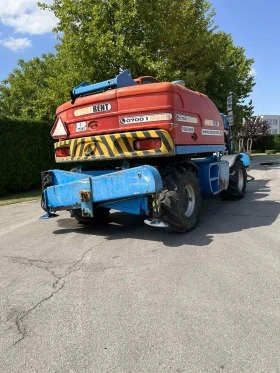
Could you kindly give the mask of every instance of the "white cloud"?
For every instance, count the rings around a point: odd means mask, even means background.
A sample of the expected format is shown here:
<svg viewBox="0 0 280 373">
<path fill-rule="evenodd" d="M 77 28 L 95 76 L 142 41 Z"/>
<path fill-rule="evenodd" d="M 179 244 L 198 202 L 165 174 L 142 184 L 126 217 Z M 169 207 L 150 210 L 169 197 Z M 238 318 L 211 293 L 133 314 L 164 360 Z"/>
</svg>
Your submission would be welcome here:
<svg viewBox="0 0 280 373">
<path fill-rule="evenodd" d="M 32 46 L 31 41 L 27 38 L 14 38 L 10 37 L 10 38 L 2 40 L 0 40 L 0 45 L 2 45 L 7 48 L 15 52 L 19 52 L 27 48 Z"/>
<path fill-rule="evenodd" d="M 50 32 L 56 26 L 57 20 L 53 13 L 39 9 L 37 4 L 37 0 L 0 0 L 0 22 L 5 25 L 13 28 L 16 33 L 27 33 L 33 35 L 37 35 L 46 33 Z M 44 3 L 50 4 L 53 0 L 45 0 Z"/>
</svg>

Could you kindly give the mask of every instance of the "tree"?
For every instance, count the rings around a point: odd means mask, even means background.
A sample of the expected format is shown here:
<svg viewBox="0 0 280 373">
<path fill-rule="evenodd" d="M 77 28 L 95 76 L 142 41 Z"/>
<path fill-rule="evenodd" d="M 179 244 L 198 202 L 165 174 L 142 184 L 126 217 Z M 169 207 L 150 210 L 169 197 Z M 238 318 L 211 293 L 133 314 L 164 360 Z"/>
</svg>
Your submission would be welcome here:
<svg viewBox="0 0 280 373">
<path fill-rule="evenodd" d="M 217 32 L 213 38 L 213 44 L 219 52 L 219 57 L 215 60 L 211 60 L 212 72 L 207 80 L 205 89 L 207 93 L 213 100 L 221 112 L 226 112 L 226 98 L 231 92 L 233 93 L 234 103 L 233 109 L 235 116 L 235 123 L 236 131 L 242 123 L 243 118 L 251 117 L 253 109 L 251 100 L 247 105 L 245 101 L 254 86 L 254 77 L 251 73 L 251 68 L 254 61 L 253 59 L 247 59 L 245 55 L 245 49 L 234 45 L 231 35 L 221 32 Z"/>
<path fill-rule="evenodd" d="M 59 101 L 59 85 L 54 89 L 53 81 L 56 77 L 56 72 L 57 60 L 55 56 L 51 54 L 43 54 L 41 58 L 35 58 L 27 62 L 19 59 L 18 64 L 19 68 L 13 70 L 6 80 L 4 80 L 0 86 L 0 114 L 5 116 L 25 118 L 44 119 L 49 119 L 54 117 L 56 108 Z"/>
<path fill-rule="evenodd" d="M 159 0 L 151 2 L 147 0 L 79 0 L 55 0 L 51 6 L 41 5 L 46 9 L 53 11 L 59 21 L 56 31 L 59 36 L 60 43 L 57 47 L 61 58 L 68 61 L 71 72 L 71 80 L 81 81 L 81 75 L 87 80 L 103 80 L 118 73 L 122 69 L 130 67 L 134 76 L 146 74 L 156 75 L 160 80 L 169 80 L 181 78 L 186 79 L 189 87 L 195 89 L 203 89 L 205 80 L 211 73 L 211 62 L 208 63 L 207 69 L 202 68 L 209 59 L 209 55 L 212 48 L 213 22 L 213 12 L 208 1 L 204 0 Z M 215 55 L 218 55 L 219 51 L 215 51 Z"/>
<path fill-rule="evenodd" d="M 206 0 L 54 0 L 51 5 L 41 4 L 41 7 L 54 13 L 58 19 L 58 25 L 54 31 L 59 41 L 56 56 L 51 56 L 20 63 L 20 69 L 15 70 L 0 87 L 0 101 L 12 115 L 34 115 L 38 118 L 51 117 L 55 107 L 67 99 L 69 90 L 82 81 L 94 82 L 113 77 L 125 68 L 130 68 L 133 76 L 152 75 L 161 80 L 171 81 L 177 79 L 185 79 L 188 88 L 206 93 L 216 104 L 221 111 L 225 110 L 226 98 L 229 92 L 234 92 L 238 118 L 242 118 L 247 107 L 244 103 L 254 84 L 254 79 L 250 74 L 253 59 L 247 59 L 243 48 L 234 46 L 231 36 L 216 29 L 213 19 L 214 12 L 210 3 Z M 11 102 L 15 96 L 20 103 L 21 109 Z M 32 70 L 36 79 L 32 81 Z"/>
</svg>

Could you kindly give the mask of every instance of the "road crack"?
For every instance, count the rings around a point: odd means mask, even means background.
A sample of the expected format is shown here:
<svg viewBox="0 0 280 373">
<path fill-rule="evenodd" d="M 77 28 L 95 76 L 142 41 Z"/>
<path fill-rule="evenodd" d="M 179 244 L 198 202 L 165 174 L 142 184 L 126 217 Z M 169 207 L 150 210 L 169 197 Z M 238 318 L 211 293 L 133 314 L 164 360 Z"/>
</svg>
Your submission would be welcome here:
<svg viewBox="0 0 280 373">
<path fill-rule="evenodd" d="M 58 267 L 51 261 L 46 261 L 42 260 L 30 259 L 25 257 L 9 256 L 2 256 L 2 257 L 10 259 L 20 264 L 24 265 L 33 266 L 45 270 L 49 273 L 54 277 L 54 281 L 52 284 L 52 292 L 47 296 L 42 299 L 25 312 L 19 316 L 15 320 L 15 324 L 19 337 L 10 347 L 13 347 L 20 344 L 27 336 L 26 328 L 23 324 L 24 320 L 34 311 L 38 308 L 44 303 L 48 301 L 64 288 L 66 282 L 66 278 L 72 273 L 80 270 L 79 264 L 83 261 L 87 254 L 95 248 L 103 244 L 106 241 L 102 241 L 102 242 L 95 245 L 86 250 L 81 256 L 70 265 L 66 268 L 63 274 L 59 275 L 55 272 L 55 267 Z"/>
<path fill-rule="evenodd" d="M 14 346 L 18 344 L 22 341 L 24 340 L 27 335 L 26 329 L 23 325 L 22 327 L 22 321 L 33 311 L 37 308 L 43 303 L 48 301 L 50 299 L 64 287 L 65 283 L 65 281 L 63 281 L 63 282 L 59 288 L 52 292 L 49 296 L 44 298 L 41 300 L 26 312 L 21 316 L 16 319 L 15 322 L 19 335 L 20 333 L 20 338 L 13 343 L 12 346 Z"/>
</svg>

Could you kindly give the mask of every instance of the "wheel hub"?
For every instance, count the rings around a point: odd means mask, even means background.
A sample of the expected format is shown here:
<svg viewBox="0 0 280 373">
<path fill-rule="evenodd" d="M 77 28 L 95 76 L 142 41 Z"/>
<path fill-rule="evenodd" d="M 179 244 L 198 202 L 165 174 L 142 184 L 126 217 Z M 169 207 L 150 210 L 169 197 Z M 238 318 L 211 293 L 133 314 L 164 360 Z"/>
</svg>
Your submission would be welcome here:
<svg viewBox="0 0 280 373">
<path fill-rule="evenodd" d="M 238 190 L 241 191 L 242 191 L 244 184 L 244 177 L 242 169 L 238 170 Z"/>
<path fill-rule="evenodd" d="M 185 189 L 188 194 L 188 200 L 187 205 L 185 209 L 185 215 L 186 217 L 190 217 L 193 213 L 195 206 L 195 194 L 194 189 L 191 185 L 187 185 Z"/>
</svg>

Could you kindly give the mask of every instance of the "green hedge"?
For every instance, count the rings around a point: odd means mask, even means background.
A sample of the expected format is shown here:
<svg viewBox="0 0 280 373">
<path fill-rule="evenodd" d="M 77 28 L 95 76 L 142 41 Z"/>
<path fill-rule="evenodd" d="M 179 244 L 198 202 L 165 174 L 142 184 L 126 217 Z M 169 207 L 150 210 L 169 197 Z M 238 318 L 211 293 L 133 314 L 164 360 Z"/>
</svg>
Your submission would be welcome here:
<svg viewBox="0 0 280 373">
<path fill-rule="evenodd" d="M 280 134 L 273 134 L 275 135 L 270 135 L 253 143 L 253 149 L 260 149 L 262 153 L 263 152 L 268 149 L 274 149 L 278 152 L 280 152 Z"/>
<path fill-rule="evenodd" d="M 50 169 L 55 167 L 53 144 L 53 140 L 50 134 L 52 124 L 43 122 L 28 120 L 20 120 L 4 118 L 0 118 L 0 196 L 2 196 L 13 193 L 28 191 L 36 188 L 40 188 L 41 184 L 41 171 Z"/>
</svg>

